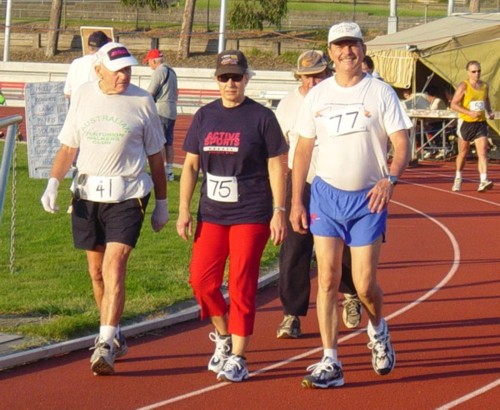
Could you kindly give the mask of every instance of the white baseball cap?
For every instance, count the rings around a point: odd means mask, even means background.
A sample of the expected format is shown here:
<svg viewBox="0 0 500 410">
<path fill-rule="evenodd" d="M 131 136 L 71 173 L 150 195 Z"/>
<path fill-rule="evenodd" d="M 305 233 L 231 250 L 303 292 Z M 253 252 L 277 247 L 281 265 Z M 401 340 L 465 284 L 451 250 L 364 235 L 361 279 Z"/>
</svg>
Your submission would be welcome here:
<svg viewBox="0 0 500 410">
<path fill-rule="evenodd" d="M 131 66 L 138 65 L 137 61 L 130 53 L 126 47 L 122 44 L 114 42 L 109 42 L 100 48 L 95 55 L 96 59 L 95 61 L 95 65 L 103 64 L 107 69 L 114 72 L 122 69 L 126 67 Z"/>
<path fill-rule="evenodd" d="M 343 22 L 332 26 L 329 31 L 328 38 L 328 44 L 333 43 L 349 40 L 363 41 L 363 36 L 360 28 L 358 24 L 353 22 Z"/>
</svg>

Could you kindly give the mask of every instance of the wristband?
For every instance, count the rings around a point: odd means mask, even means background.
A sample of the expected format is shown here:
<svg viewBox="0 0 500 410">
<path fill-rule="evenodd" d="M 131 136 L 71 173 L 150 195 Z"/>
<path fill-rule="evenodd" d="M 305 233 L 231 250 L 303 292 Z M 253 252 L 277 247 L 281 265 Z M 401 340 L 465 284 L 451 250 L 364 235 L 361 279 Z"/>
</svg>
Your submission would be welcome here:
<svg viewBox="0 0 500 410">
<path fill-rule="evenodd" d="M 285 212 L 286 210 L 287 209 L 283 206 L 275 206 L 273 209 L 274 212 Z"/>
<path fill-rule="evenodd" d="M 395 186 L 396 185 L 398 181 L 398 177 L 391 175 L 389 175 L 387 179 L 388 179 L 389 183 L 393 186 Z"/>
</svg>

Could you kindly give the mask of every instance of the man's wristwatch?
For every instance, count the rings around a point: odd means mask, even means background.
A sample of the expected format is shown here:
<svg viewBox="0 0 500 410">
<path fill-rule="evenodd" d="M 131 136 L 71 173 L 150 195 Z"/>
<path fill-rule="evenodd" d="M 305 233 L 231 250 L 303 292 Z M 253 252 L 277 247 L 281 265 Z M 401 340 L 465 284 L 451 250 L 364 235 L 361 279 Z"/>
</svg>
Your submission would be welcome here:
<svg viewBox="0 0 500 410">
<path fill-rule="evenodd" d="M 389 183 L 393 186 L 395 186 L 398 182 L 398 178 L 397 176 L 389 175 L 387 179 L 388 179 Z"/>
</svg>

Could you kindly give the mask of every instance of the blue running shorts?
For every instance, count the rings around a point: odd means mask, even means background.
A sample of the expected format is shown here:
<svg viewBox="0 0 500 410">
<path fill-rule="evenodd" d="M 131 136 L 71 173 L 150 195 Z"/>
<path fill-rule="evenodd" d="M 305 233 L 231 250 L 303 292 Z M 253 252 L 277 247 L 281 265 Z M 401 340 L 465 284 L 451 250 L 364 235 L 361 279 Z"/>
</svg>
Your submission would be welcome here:
<svg viewBox="0 0 500 410">
<path fill-rule="evenodd" d="M 335 188 L 328 184 L 319 177 L 315 177 L 312 183 L 311 190 L 310 217 L 310 229 L 313 235 L 328 237 L 341 237 L 347 246 L 364 246 L 374 243 L 381 235 L 385 237 L 387 214 L 387 208 L 379 213 L 372 213 L 368 208 L 368 201 L 367 194 L 371 188 L 358 191 L 346 191 Z"/>
</svg>

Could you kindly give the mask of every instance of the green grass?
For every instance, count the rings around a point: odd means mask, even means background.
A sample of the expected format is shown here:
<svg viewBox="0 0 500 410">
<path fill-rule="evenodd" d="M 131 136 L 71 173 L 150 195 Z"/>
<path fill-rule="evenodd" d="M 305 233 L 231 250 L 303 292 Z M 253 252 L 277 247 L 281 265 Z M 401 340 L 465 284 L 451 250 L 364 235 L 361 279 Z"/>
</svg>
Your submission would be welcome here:
<svg viewBox="0 0 500 410">
<path fill-rule="evenodd" d="M 69 215 L 65 212 L 70 200 L 69 180 L 62 181 L 59 191 L 58 204 L 62 210 L 54 215 L 44 212 L 39 202 L 47 181 L 28 178 L 27 148 L 25 144 L 17 144 L 15 230 L 12 237 L 11 171 L 0 229 L 0 332 L 17 333 L 36 338 L 42 343 L 65 340 L 69 338 L 96 333 L 99 320 L 87 271 L 85 253 L 73 248 Z M 193 298 L 188 282 L 188 268 L 190 257 L 191 244 L 180 239 L 175 230 L 177 215 L 179 187 L 179 170 L 176 170 L 176 182 L 169 184 L 169 201 L 170 221 L 160 233 L 153 233 L 150 224 L 151 206 L 149 207 L 138 244 L 129 261 L 127 279 L 127 295 L 123 324 L 130 323 L 160 315 L 169 307 L 178 302 Z M 262 261 L 262 270 L 270 269 L 275 263 L 279 249 L 269 242 Z M 10 253 L 11 236 L 14 240 L 14 258 L 11 266 Z M 193 202 L 193 211 L 197 204 L 197 195 Z M 2 140 L 0 149 L 3 153 L 4 144 Z M 12 265 L 15 271 L 10 272 Z"/>
</svg>

